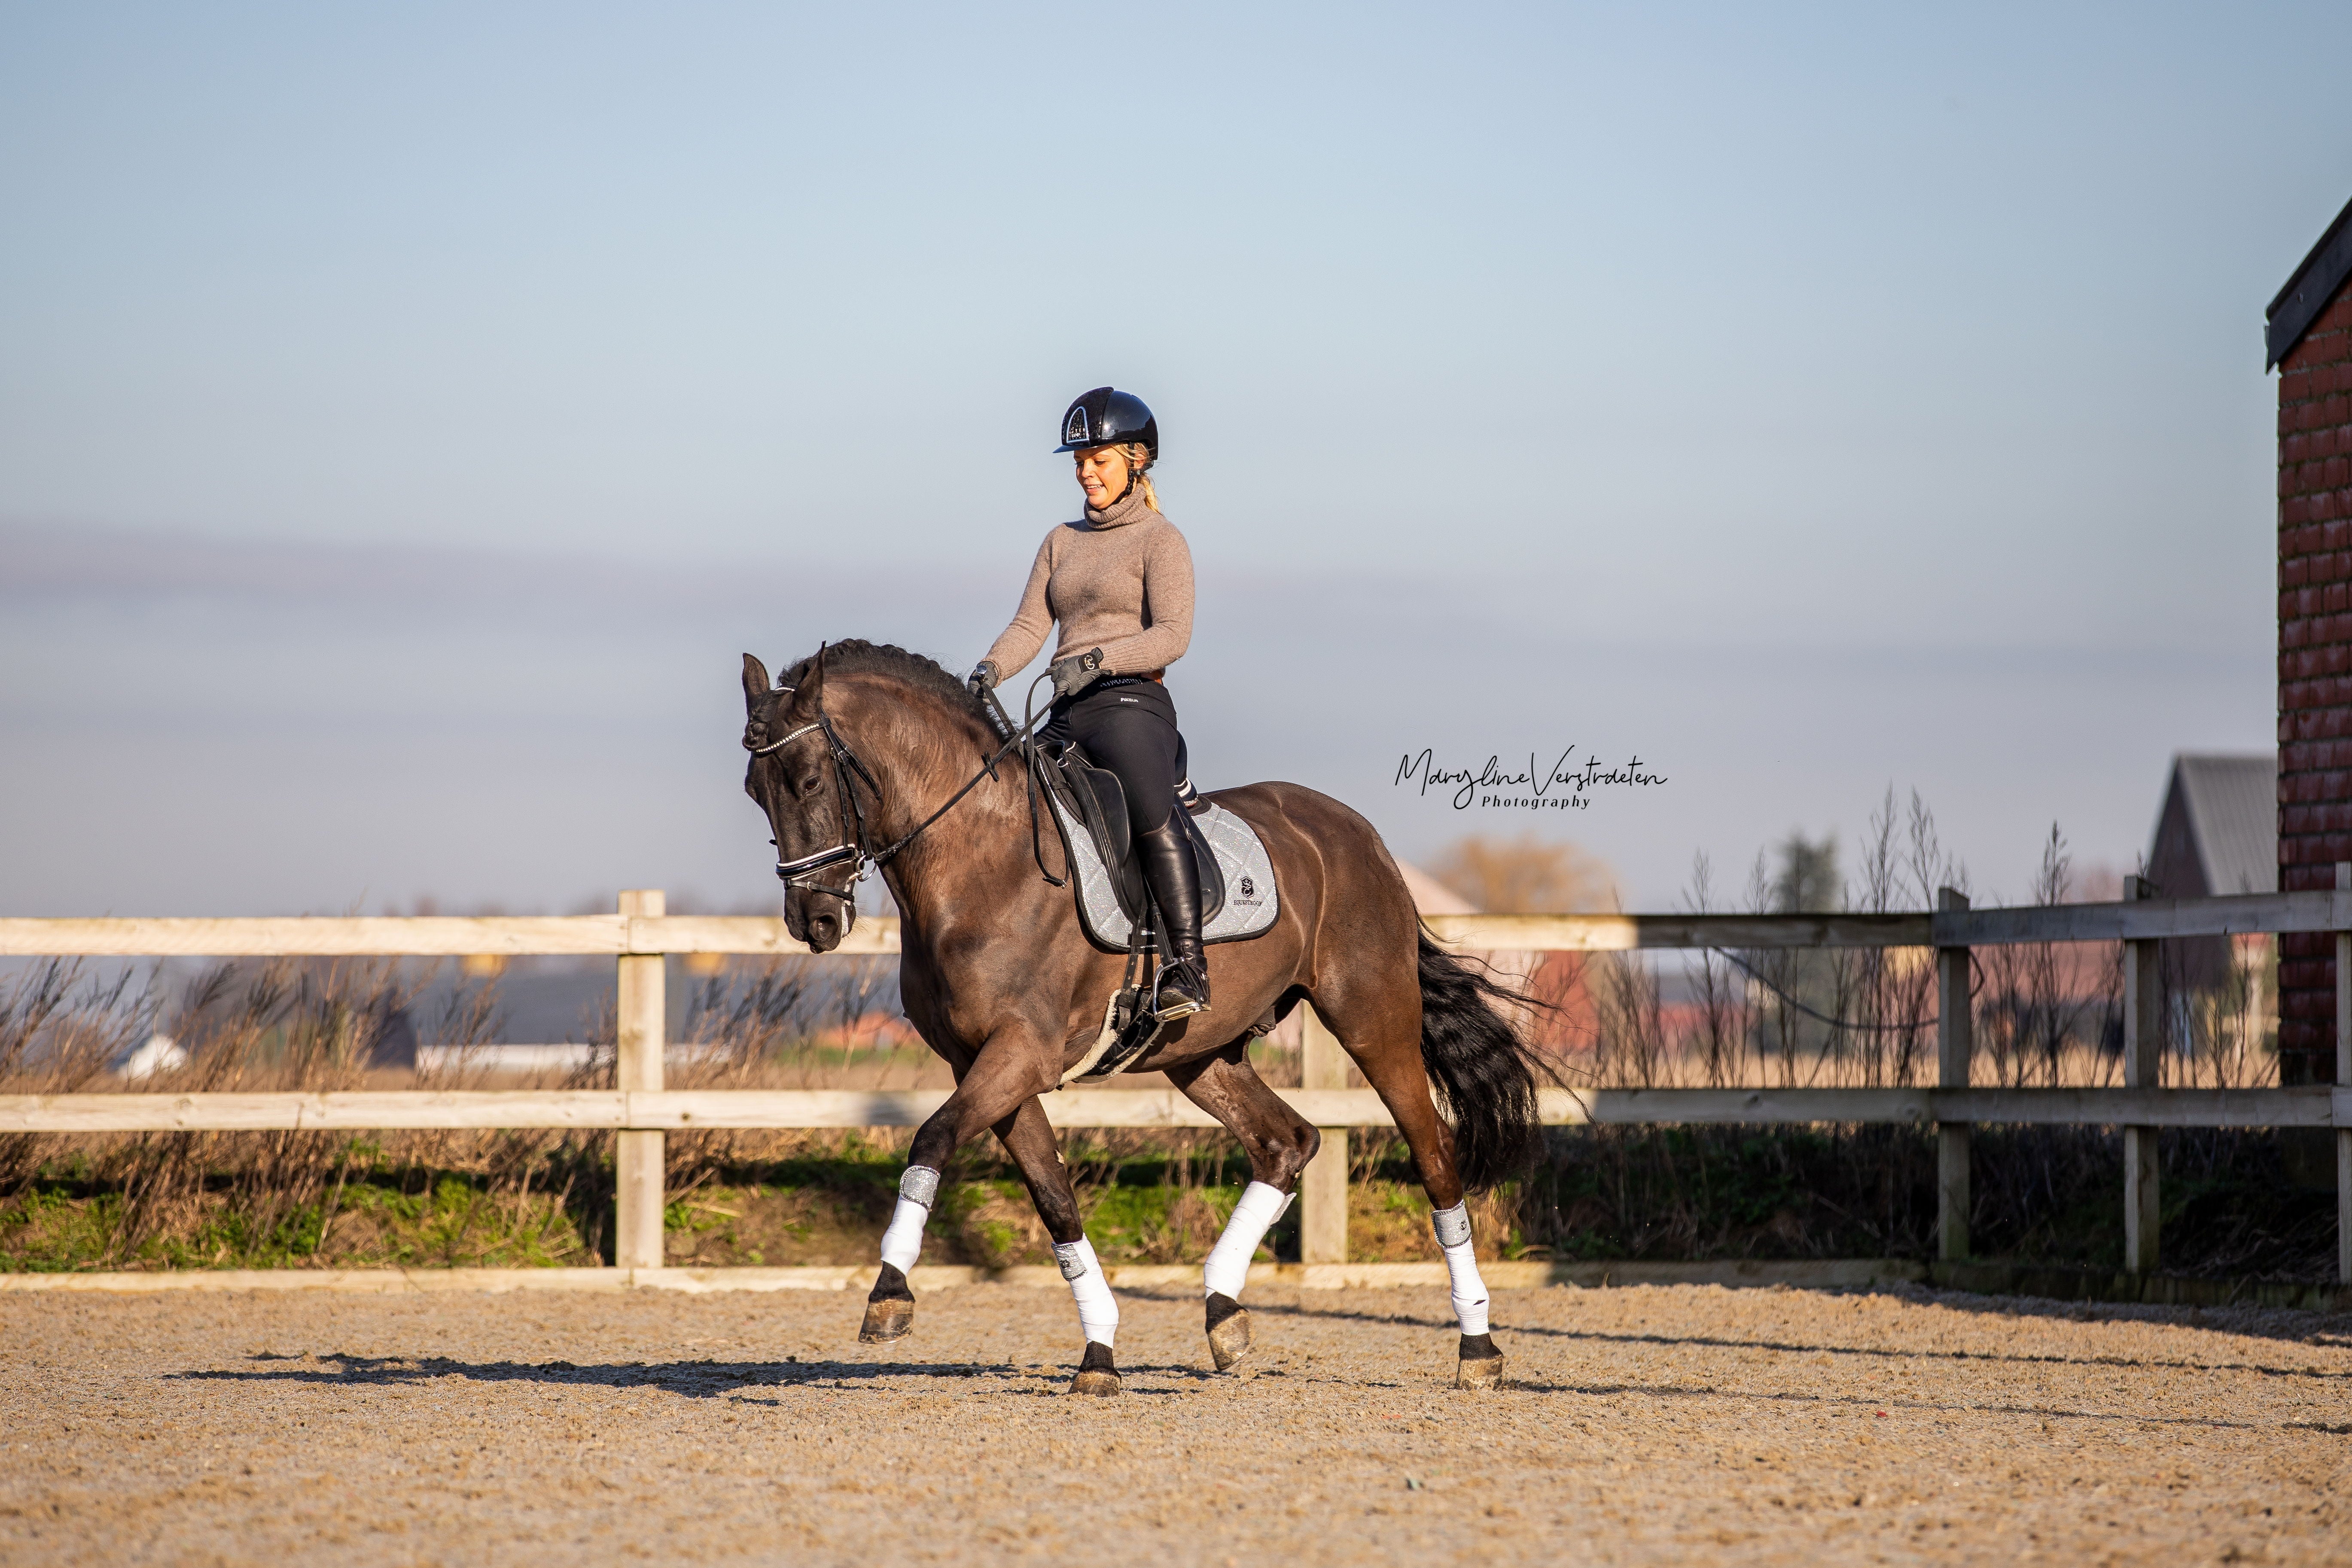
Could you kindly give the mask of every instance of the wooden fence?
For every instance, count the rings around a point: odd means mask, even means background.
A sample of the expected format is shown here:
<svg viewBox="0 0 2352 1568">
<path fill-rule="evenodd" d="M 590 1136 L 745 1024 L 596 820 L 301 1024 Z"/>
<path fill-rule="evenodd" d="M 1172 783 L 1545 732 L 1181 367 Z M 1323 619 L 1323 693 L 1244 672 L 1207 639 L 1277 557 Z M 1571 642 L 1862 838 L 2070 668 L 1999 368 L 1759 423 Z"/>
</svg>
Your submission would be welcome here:
<svg viewBox="0 0 2352 1568">
<path fill-rule="evenodd" d="M 2149 898 L 2137 878 L 2126 902 L 1976 910 L 1948 889 L 1934 913 L 1788 915 L 1432 915 L 1424 918 L 1437 938 L 1460 951 L 1934 949 L 1938 967 L 1937 1081 L 1931 1089 L 1654 1089 L 1542 1092 L 1543 1119 L 1553 1124 L 1908 1122 L 1937 1128 L 1939 1253 L 1948 1260 L 1969 1256 L 1969 1135 L 1973 1123 L 2119 1125 L 2124 1131 L 2126 1268 L 2151 1272 L 2158 1261 L 2157 1134 L 2164 1127 L 2332 1127 L 2336 1130 L 2339 1279 L 2352 1283 L 2352 863 L 2337 867 L 2336 890 L 2169 900 Z M 0 1131 L 539 1128 L 606 1128 L 616 1131 L 616 1267 L 646 1269 L 663 1266 L 664 1133 L 687 1129 L 917 1126 L 947 1091 L 673 1091 L 663 1088 L 666 954 L 806 954 L 775 917 L 667 916 L 661 891 L 624 892 L 608 916 L 192 919 L 0 919 L 0 956 L 331 956 L 611 955 L 617 963 L 616 1078 L 609 1090 L 0 1096 Z M 2259 932 L 2336 933 L 2336 1086 L 2231 1089 L 2158 1088 L 2162 1040 L 2157 944 L 2165 938 Z M 2123 1087 L 1986 1089 L 1973 1087 L 1972 948 L 2072 940 L 2124 943 Z M 1347 1088 L 1348 1057 L 1309 1011 L 1304 1037 L 1303 1088 L 1276 1091 L 1325 1133 L 1324 1149 L 1301 1183 L 1302 1261 L 1346 1261 L 1349 1128 L 1393 1125 L 1374 1092 Z M 1044 1102 L 1056 1127 L 1211 1127 L 1214 1121 L 1175 1092 L 1100 1089 L 1054 1092 Z M 873 956 L 899 951 L 896 921 L 862 917 L 837 952 Z"/>
</svg>

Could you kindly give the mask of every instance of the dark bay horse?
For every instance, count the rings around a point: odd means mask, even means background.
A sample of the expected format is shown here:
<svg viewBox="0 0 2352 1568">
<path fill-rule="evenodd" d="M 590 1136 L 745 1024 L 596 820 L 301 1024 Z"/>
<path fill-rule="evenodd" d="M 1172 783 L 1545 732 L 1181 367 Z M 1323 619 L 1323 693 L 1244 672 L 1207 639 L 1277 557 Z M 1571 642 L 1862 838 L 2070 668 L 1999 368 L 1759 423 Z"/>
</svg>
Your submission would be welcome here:
<svg viewBox="0 0 2352 1568">
<path fill-rule="evenodd" d="M 774 687 L 760 659 L 745 655 L 747 792 L 771 823 L 791 934 L 821 953 L 837 946 L 855 918 L 854 879 L 876 858 L 901 914 L 903 1007 L 916 1030 L 951 1068 L 958 1087 L 917 1132 L 860 1337 L 872 1342 L 910 1331 L 914 1301 L 907 1282 L 941 1172 L 958 1146 L 992 1129 L 1019 1169 L 1076 1298 L 1087 1342 L 1074 1392 L 1116 1393 L 1115 1302 L 1083 1232 L 1078 1205 L 1041 1100 L 1094 1046 L 1125 959 L 1095 950 L 1081 931 L 1071 891 L 1045 880 L 1034 857 L 1031 783 L 1019 750 L 1006 752 L 983 704 L 938 664 L 896 647 L 851 640 L 792 664 Z M 1131 1068 L 1160 1072 L 1244 1146 L 1254 1179 L 1204 1270 L 1211 1355 L 1221 1371 L 1248 1349 L 1249 1321 L 1237 1304 L 1249 1255 L 1294 1193 L 1320 1137 L 1253 1071 L 1246 1047 L 1302 999 L 1315 1006 L 1395 1119 L 1430 1199 L 1461 1325 L 1457 1384 L 1490 1388 L 1501 1380 L 1463 1198 L 1516 1174 L 1539 1148 L 1535 1058 L 1495 1005 L 1507 995 L 1428 938 L 1397 867 L 1370 823 L 1338 801 L 1297 784 L 1264 782 L 1210 795 L 1257 831 L 1276 868 L 1279 918 L 1263 935 L 1209 947 L 1214 1008 L 1171 1024 Z M 1043 826 L 1045 865 L 1059 868 L 1062 849 L 1049 821 Z"/>
</svg>

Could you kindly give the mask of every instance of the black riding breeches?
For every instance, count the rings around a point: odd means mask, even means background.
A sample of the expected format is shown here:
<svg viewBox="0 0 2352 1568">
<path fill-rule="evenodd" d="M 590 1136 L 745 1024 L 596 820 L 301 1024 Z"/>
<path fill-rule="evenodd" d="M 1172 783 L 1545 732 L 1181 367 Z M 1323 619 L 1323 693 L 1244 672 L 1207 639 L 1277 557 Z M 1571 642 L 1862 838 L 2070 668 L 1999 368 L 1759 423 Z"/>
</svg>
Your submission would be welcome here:
<svg viewBox="0 0 2352 1568">
<path fill-rule="evenodd" d="M 1098 680 L 1074 698 L 1056 701 L 1038 736 L 1045 742 L 1076 741 L 1095 764 L 1111 772 L 1120 780 L 1131 830 L 1139 836 L 1163 826 L 1173 810 L 1177 784 L 1185 777 L 1186 755 L 1172 701 L 1162 683 L 1138 677 L 1112 677 Z"/>
</svg>

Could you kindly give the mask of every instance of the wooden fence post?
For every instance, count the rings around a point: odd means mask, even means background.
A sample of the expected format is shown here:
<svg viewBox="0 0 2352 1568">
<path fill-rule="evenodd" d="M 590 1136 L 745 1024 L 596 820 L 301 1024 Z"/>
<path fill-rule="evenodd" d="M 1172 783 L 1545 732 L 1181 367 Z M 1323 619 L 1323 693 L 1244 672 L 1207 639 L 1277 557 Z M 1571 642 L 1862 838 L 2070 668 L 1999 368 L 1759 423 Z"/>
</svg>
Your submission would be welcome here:
<svg viewBox="0 0 2352 1568">
<path fill-rule="evenodd" d="M 2163 1026 L 2158 944 L 2154 939 L 2125 942 L 2123 1063 L 2126 1088 L 2155 1088 L 2160 1086 Z M 2123 1128 L 2125 1175 L 2125 1268 L 2133 1274 L 2155 1271 L 2159 1258 L 2160 1194 L 2158 1128 L 2128 1125 Z M 2141 876 L 2125 878 L 2125 901 L 2139 901 L 2152 897 L 2152 886 Z"/>
<path fill-rule="evenodd" d="M 2336 933 L 2335 951 L 2336 1047 L 2334 1083 L 2339 1094 L 2352 1083 L 2352 931 Z M 2341 1284 L 2352 1285 L 2352 1129 L 2338 1125 L 2336 1130 L 2338 1216 L 2338 1279 Z M 2352 862 L 2337 862 L 2335 868 L 2335 887 L 2339 891 L 2352 891 Z"/>
<path fill-rule="evenodd" d="M 1937 949 L 1938 988 L 1938 1087 L 1946 1089 L 1969 1088 L 1973 1049 L 1971 949 L 1963 946 Z M 1937 1219 L 1939 1256 L 1944 1261 L 1959 1261 L 1969 1256 L 1971 1201 L 1971 1125 L 1962 1122 L 1937 1123 Z M 1938 910 L 1965 911 L 1970 905 L 1967 895 L 1946 887 L 1938 890 Z"/>
<path fill-rule="evenodd" d="M 615 1163 L 616 1197 L 614 1263 L 621 1268 L 661 1268 L 665 1262 L 665 1135 L 659 1131 L 624 1131 L 616 1132 Z M 663 1089 L 666 1023 L 665 956 L 629 954 L 617 959 L 616 1089 L 625 1092 Z M 618 910 L 624 917 L 658 917 L 666 914 L 666 893 L 656 889 L 622 891 Z"/>
<path fill-rule="evenodd" d="M 1349 1133 L 1345 1128 L 1320 1128 L 1321 1149 L 1302 1175 L 1299 1185 L 1301 1261 L 1305 1263 L 1345 1263 L 1348 1258 Z M 1311 1089 L 1347 1089 L 1349 1060 L 1340 1044 L 1310 1005 L 1302 1003 L 1302 1088 Z"/>
</svg>

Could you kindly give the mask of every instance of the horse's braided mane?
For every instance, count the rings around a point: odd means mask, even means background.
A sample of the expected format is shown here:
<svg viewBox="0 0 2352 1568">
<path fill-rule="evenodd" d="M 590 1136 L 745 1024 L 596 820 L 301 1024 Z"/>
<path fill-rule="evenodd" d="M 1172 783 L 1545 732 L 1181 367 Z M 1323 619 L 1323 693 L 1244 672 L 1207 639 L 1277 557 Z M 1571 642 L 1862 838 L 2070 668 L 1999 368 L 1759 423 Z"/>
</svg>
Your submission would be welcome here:
<svg viewBox="0 0 2352 1568">
<path fill-rule="evenodd" d="M 986 731 L 991 725 L 985 706 L 961 680 L 934 660 L 894 645 L 878 645 L 858 638 L 829 644 L 823 651 L 826 676 L 873 673 L 897 678 L 940 699 L 952 710 L 969 715 Z M 795 662 L 778 678 L 782 686 L 798 686 L 812 670 L 817 656 L 810 655 Z"/>
</svg>

